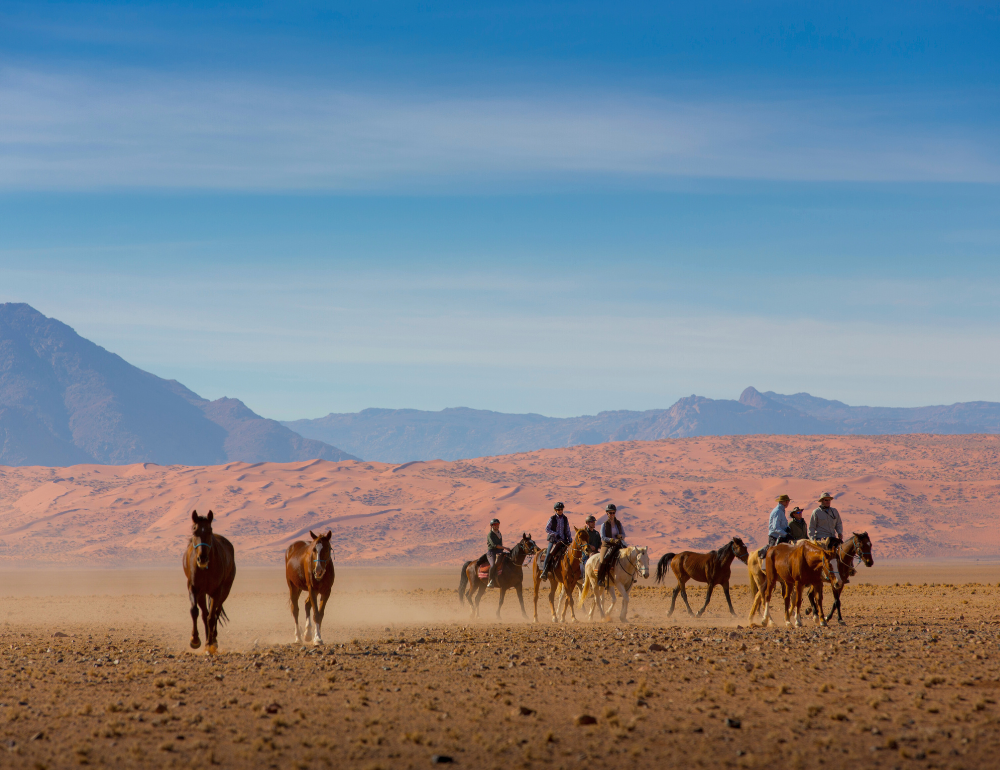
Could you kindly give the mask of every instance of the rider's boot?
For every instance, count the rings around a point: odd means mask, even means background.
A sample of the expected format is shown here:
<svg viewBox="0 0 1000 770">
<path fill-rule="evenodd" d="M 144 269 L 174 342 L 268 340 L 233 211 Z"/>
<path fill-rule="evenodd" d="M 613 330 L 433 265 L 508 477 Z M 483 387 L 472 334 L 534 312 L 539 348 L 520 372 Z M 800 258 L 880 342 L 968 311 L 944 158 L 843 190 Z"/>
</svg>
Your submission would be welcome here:
<svg viewBox="0 0 1000 770">
<path fill-rule="evenodd" d="M 496 570 L 496 563 L 489 569 L 489 577 L 488 582 L 486 588 L 495 588 Z"/>
<path fill-rule="evenodd" d="M 540 578 L 541 581 L 546 581 L 548 577 L 549 563 L 551 553 L 553 549 L 551 545 L 546 549 L 546 554 L 544 560 Z"/>
</svg>

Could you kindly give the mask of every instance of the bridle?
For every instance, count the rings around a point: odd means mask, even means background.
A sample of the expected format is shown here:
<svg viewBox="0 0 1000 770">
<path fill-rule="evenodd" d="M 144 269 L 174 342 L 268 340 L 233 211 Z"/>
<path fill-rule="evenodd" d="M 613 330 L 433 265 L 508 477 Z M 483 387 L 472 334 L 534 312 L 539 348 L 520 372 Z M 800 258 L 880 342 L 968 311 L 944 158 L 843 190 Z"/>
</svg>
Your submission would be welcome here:
<svg viewBox="0 0 1000 770">
<path fill-rule="evenodd" d="M 853 532 L 851 542 L 854 546 L 855 553 L 862 561 L 866 567 L 871 566 L 870 561 L 873 565 L 873 559 L 870 547 L 866 553 L 863 549 L 863 544 L 858 534 Z"/>
<path fill-rule="evenodd" d="M 211 550 L 214 544 L 210 542 L 199 541 L 194 547 L 194 552 L 196 560 L 196 565 L 198 562 L 198 549 L 203 547 Z M 207 552 L 205 557 L 206 563 L 207 567 L 208 554 Z M 214 535 L 213 540 L 214 542 Z"/>
<path fill-rule="evenodd" d="M 636 580 L 637 582 L 639 571 L 638 562 L 640 554 L 639 546 L 628 546 L 627 549 L 632 550 L 632 554 L 626 555 L 624 559 L 619 559 L 618 564 L 621 565 L 623 561 L 632 565 L 633 569 L 631 572 L 622 565 L 622 570 L 628 574 L 630 578 L 629 588 Z M 633 555 L 636 556 L 634 560 L 630 557 Z"/>
<path fill-rule="evenodd" d="M 331 558 L 324 560 L 319 558 L 319 553 L 314 544 L 313 553 L 314 558 L 311 561 L 314 566 L 313 569 L 313 574 L 315 578 L 318 567 L 314 565 L 325 565 L 331 562 L 333 554 L 332 547 L 330 554 Z"/>
</svg>

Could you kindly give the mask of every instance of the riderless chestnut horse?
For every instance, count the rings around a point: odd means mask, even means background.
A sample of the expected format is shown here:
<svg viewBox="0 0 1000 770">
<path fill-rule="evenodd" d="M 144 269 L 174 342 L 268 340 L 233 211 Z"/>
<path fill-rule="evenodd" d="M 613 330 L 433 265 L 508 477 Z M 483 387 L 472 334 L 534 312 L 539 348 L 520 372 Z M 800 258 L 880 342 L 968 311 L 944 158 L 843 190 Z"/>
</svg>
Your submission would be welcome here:
<svg viewBox="0 0 1000 770">
<path fill-rule="evenodd" d="M 183 567 L 187 580 L 193 626 L 190 648 L 198 649 L 201 644 L 198 631 L 198 612 L 200 608 L 205 629 L 208 654 L 217 653 L 217 629 L 220 618 L 224 621 L 229 620 L 222 605 L 231 591 L 236 572 L 233 546 L 225 537 L 212 533 L 213 511 L 209 511 L 207 517 L 199 516 L 196 510 L 192 512 L 193 533 L 182 560 Z"/>
<path fill-rule="evenodd" d="M 833 589 L 834 603 L 830 612 L 826 617 L 828 623 L 831 619 L 836 610 L 839 624 L 845 625 L 841 612 L 841 604 L 840 599 L 843 588 L 849 581 L 850 576 L 857 573 L 854 567 L 854 558 L 860 558 L 866 567 L 872 567 L 874 563 L 872 555 L 872 544 L 866 531 L 861 533 L 852 533 L 852 537 L 838 547 L 837 552 L 840 563 L 844 568 L 841 575 L 843 584 L 840 589 Z M 810 589 L 808 596 L 812 608 L 807 610 L 807 614 L 819 612 L 815 600 L 814 592 Z"/>
<path fill-rule="evenodd" d="M 574 589 L 581 578 L 581 555 L 585 553 L 589 542 L 587 530 L 574 527 L 575 533 L 572 541 L 558 562 L 550 566 L 548 578 L 549 588 L 549 599 L 552 622 L 559 622 L 555 607 L 555 599 L 557 588 L 562 586 L 566 599 L 561 615 L 561 621 L 565 622 L 566 608 L 571 611 L 573 622 L 577 621 L 573 604 L 572 595 Z M 541 580 L 541 559 L 535 559 L 532 570 L 534 589 L 534 611 L 533 622 L 538 622 L 537 602 L 539 597 Z"/>
<path fill-rule="evenodd" d="M 504 561 L 499 564 L 496 582 L 501 591 L 496 614 L 498 621 L 506 592 L 511 589 L 515 590 L 520 606 L 523 618 L 527 620 L 522 591 L 524 561 L 537 553 L 538 549 L 530 534 L 522 532 L 522 538 L 508 553 L 497 556 Z M 484 554 L 480 559 L 466 562 L 463 566 L 458 591 L 461 605 L 467 600 L 472 608 L 471 617 L 479 618 L 479 605 L 489 580 L 478 575 L 479 566 L 489 566 Z M 476 593 L 474 601 L 472 595 Z"/>
<path fill-rule="evenodd" d="M 708 583 L 708 589 L 705 603 L 695 617 L 701 617 L 707 608 L 716 585 L 721 585 L 731 614 L 736 615 L 731 600 L 729 583 L 732 563 L 735 557 L 746 563 L 749 555 L 746 546 L 739 537 L 733 537 L 730 542 L 718 549 L 704 554 L 688 551 L 677 553 L 667 553 L 659 560 L 655 582 L 661 583 L 670 567 L 679 583 L 673 593 L 668 618 L 673 614 L 678 594 L 682 597 L 689 613 L 694 616 L 686 592 L 686 583 L 691 580 Z"/>
<path fill-rule="evenodd" d="M 770 616 L 770 604 L 774 589 L 780 581 L 783 586 L 786 626 L 791 626 L 790 607 L 793 590 L 795 594 L 795 626 L 802 627 L 801 608 L 803 590 L 810 585 L 816 592 L 819 610 L 817 618 L 821 626 L 827 625 L 822 609 L 823 585 L 824 580 L 830 582 L 835 591 L 841 589 L 843 585 L 836 552 L 826 550 L 809 540 L 802 540 L 794 544 L 778 544 L 769 549 L 766 556 L 766 575 L 767 585 L 765 597 L 763 625 L 774 622 Z"/>
<path fill-rule="evenodd" d="M 321 537 L 310 531 L 311 543 L 300 541 L 293 542 L 286 551 L 286 582 L 289 589 L 290 605 L 295 627 L 295 643 L 303 643 L 299 622 L 298 598 L 303 591 L 307 592 L 305 603 L 306 625 L 304 641 L 319 645 L 323 644 L 321 628 L 326 606 L 335 578 L 331 546 L 332 530 Z"/>
</svg>

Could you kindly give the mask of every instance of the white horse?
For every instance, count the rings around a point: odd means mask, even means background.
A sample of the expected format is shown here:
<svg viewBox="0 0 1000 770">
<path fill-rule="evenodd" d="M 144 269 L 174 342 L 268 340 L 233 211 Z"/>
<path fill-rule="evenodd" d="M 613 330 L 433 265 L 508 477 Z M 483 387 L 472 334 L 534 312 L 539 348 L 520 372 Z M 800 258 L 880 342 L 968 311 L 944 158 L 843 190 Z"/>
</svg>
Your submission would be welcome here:
<svg viewBox="0 0 1000 770">
<path fill-rule="evenodd" d="M 622 592 L 622 606 L 619 620 L 626 622 L 630 590 L 640 575 L 644 578 L 649 578 L 649 559 L 647 547 L 627 546 L 620 551 L 610 582 L 609 589 L 612 599 L 611 604 L 606 613 L 601 598 L 605 589 L 597 584 L 597 573 L 601 563 L 600 554 L 592 555 L 586 564 L 584 585 L 580 598 L 580 606 L 591 593 L 596 601 L 587 616 L 593 620 L 594 607 L 598 609 L 602 618 L 609 617 L 617 602 L 615 586 Z"/>
</svg>

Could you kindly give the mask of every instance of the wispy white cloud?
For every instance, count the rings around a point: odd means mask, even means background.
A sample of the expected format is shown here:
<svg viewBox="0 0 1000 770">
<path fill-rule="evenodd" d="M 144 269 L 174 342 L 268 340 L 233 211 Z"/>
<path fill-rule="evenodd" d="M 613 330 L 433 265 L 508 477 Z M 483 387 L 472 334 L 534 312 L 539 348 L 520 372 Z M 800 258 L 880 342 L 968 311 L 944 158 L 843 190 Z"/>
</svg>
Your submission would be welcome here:
<svg viewBox="0 0 1000 770">
<path fill-rule="evenodd" d="M 359 190 L 489 188 L 600 178 L 650 181 L 673 176 L 789 180 L 943 181 L 1000 182 L 1000 154 L 990 132 L 942 121 L 942 105 L 903 103 L 888 96 L 849 100 L 835 96 L 787 99 L 679 98 L 633 94 L 536 92 L 500 97 L 366 91 L 357 86 L 325 87 L 226 80 L 193 80 L 138 73 L 71 75 L 8 68 L 0 71 L 0 189 L 183 188 L 243 190 Z"/>
</svg>

